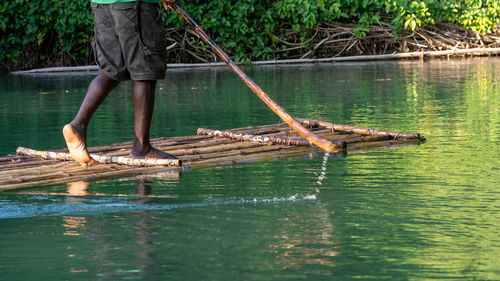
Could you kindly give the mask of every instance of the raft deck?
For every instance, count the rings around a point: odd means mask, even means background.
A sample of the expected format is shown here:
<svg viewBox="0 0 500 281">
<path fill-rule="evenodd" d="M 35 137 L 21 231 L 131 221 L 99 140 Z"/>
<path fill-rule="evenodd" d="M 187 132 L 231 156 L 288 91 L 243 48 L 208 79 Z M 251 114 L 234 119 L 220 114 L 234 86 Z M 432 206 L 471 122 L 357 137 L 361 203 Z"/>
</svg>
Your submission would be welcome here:
<svg viewBox="0 0 500 281">
<path fill-rule="evenodd" d="M 19 147 L 17 154 L 0 157 L 0 191 L 83 181 L 91 181 L 107 178 L 151 174 L 157 177 L 177 177 L 181 171 L 200 167 L 272 159 L 314 152 L 321 152 L 319 148 L 302 138 L 285 123 L 277 124 L 239 128 L 221 131 L 201 128 L 197 130 L 197 135 L 177 137 L 167 137 L 152 139 L 151 143 L 155 147 L 177 157 L 181 161 L 169 161 L 162 163 L 150 163 L 138 162 L 127 157 L 133 143 L 127 142 L 89 148 L 89 152 L 95 158 L 99 158 L 100 163 L 86 168 L 72 160 L 66 149 L 46 151 L 37 151 Z M 338 149 L 338 153 L 347 154 L 357 151 L 362 151 L 373 148 L 395 147 L 404 145 L 421 143 L 426 139 L 417 134 L 393 132 L 382 130 L 377 130 L 334 124 L 317 120 L 305 119 L 297 119 L 312 132 L 323 138 L 334 142 Z"/>
</svg>

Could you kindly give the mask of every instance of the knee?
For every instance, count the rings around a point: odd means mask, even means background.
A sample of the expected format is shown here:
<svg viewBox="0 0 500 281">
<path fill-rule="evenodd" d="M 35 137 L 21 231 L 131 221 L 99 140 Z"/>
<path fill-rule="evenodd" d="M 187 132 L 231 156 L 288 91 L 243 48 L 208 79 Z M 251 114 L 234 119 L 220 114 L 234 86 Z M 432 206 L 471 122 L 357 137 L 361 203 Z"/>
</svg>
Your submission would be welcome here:
<svg viewBox="0 0 500 281">
<path fill-rule="evenodd" d="M 156 80 L 134 80 L 134 88 L 153 89 L 156 85 Z"/>
</svg>

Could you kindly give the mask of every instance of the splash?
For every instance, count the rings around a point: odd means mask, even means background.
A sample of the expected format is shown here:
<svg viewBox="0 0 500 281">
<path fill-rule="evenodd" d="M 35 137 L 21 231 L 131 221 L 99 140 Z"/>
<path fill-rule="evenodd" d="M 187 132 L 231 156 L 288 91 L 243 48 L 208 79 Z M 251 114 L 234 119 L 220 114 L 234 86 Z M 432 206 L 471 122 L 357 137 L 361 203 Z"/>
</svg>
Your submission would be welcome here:
<svg viewBox="0 0 500 281">
<path fill-rule="evenodd" d="M 326 171 L 327 167 L 328 159 L 330 155 L 328 152 L 326 152 L 323 157 L 322 166 L 322 168 L 321 172 L 318 177 L 317 183 L 320 185 L 322 185 L 323 180 L 327 178 L 326 175 Z M 316 189 L 318 193 L 320 191 Z"/>
</svg>

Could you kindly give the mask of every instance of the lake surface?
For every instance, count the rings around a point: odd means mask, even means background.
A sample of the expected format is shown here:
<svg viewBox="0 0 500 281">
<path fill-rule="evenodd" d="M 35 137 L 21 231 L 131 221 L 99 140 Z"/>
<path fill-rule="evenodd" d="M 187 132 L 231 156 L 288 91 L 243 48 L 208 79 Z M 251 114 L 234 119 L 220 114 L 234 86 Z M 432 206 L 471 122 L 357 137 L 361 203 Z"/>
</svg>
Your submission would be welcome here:
<svg viewBox="0 0 500 281">
<path fill-rule="evenodd" d="M 406 132 L 419 132 L 428 139 L 422 145 L 349 154 L 345 156 L 307 155 L 270 161 L 202 168 L 184 172 L 180 176 L 121 178 L 35 188 L 0 194 L 0 279 L 13 280 L 436 280 L 500 280 L 500 161 L 499 157 L 500 127 L 500 58 L 406 62 L 353 63 L 272 67 L 248 67 L 243 70 L 293 116 L 319 119 L 335 123 Z M 237 77 L 224 68 L 190 70 L 168 70 L 166 79 L 159 82 L 151 137 L 193 135 L 198 127 L 221 129 L 275 123 L 280 121 Z M 0 76 L 0 155 L 12 154 L 19 145 L 41 150 L 65 147 L 60 128 L 74 117 L 93 74 L 66 75 Z M 128 141 L 132 138 L 133 112 L 129 83 L 124 83 L 111 94 L 93 118 L 88 133 L 88 145 L 93 146 Z M 152 197 L 137 196 L 151 193 Z"/>
</svg>

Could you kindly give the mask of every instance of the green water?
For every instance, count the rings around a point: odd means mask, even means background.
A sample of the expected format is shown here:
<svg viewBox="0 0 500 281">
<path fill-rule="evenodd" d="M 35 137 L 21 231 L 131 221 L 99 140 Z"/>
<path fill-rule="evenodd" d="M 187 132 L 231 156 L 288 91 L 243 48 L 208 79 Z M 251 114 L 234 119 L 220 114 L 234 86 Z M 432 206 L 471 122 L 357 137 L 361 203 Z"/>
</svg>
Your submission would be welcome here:
<svg viewBox="0 0 500 281">
<path fill-rule="evenodd" d="M 293 115 L 358 126 L 420 133 L 428 138 L 422 145 L 328 157 L 315 154 L 263 162 L 252 162 L 186 171 L 178 177 L 123 178 L 91 182 L 87 192 L 107 194 L 103 196 L 76 196 L 64 195 L 71 187 L 59 185 L 0 194 L 0 279 L 13 280 L 435 280 L 500 280 L 500 274 L 500 170 L 499 150 L 500 118 L 500 58 L 444 61 L 365 63 L 244 68 L 247 73 L 273 98 Z M 224 69 L 200 70 L 171 70 L 159 84 L 152 137 L 190 135 L 199 127 L 221 129 L 279 122 L 278 118 L 232 74 Z M 59 129 L 75 115 L 93 74 L 81 75 L 9 76 L 0 77 L 0 155 L 12 154 L 18 145 L 42 150 L 65 146 Z M 130 140 L 133 123 L 130 84 L 123 84 L 107 99 L 90 124 L 88 142 L 92 146 Z M 136 194 L 149 193 L 162 198 L 137 198 Z"/>
</svg>

